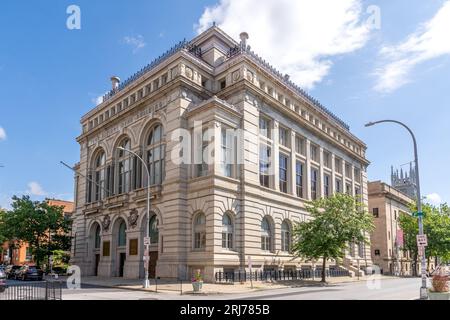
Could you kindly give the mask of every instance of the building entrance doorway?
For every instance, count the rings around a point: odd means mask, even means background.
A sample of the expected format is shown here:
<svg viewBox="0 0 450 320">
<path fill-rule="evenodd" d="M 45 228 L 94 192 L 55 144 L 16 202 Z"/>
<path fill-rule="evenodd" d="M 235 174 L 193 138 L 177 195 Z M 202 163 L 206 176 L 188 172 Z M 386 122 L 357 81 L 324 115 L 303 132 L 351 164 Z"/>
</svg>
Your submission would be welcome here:
<svg viewBox="0 0 450 320">
<path fill-rule="evenodd" d="M 158 252 L 156 251 L 148 253 L 150 257 L 149 266 L 149 278 L 155 278 L 156 274 L 156 265 L 158 258 Z"/>
<path fill-rule="evenodd" d="M 126 253 L 120 253 L 119 260 L 119 277 L 123 277 L 124 275 L 124 267 L 126 259 Z"/>
<path fill-rule="evenodd" d="M 95 266 L 94 275 L 97 276 L 98 276 L 98 270 L 100 259 L 100 254 L 95 254 Z"/>
</svg>

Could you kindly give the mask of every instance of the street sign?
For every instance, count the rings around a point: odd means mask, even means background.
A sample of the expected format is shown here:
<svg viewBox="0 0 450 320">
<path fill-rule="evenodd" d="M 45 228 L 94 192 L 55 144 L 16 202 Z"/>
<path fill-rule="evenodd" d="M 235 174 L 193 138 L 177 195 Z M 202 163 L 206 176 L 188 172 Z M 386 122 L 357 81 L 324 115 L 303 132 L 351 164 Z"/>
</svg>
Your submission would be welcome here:
<svg viewBox="0 0 450 320">
<path fill-rule="evenodd" d="M 149 246 L 151 244 L 150 237 L 144 237 L 144 244 L 145 246 Z"/>
<path fill-rule="evenodd" d="M 427 237 L 424 233 L 424 235 L 417 235 L 417 246 L 420 247 L 424 247 L 428 245 L 427 241 Z"/>
<path fill-rule="evenodd" d="M 397 229 L 397 233 L 396 242 L 399 247 L 403 247 L 404 243 L 404 237 L 403 230 L 399 229 L 398 231 Z"/>
<path fill-rule="evenodd" d="M 415 217 L 423 217 L 423 212 L 413 212 L 412 216 L 413 215 Z"/>
<path fill-rule="evenodd" d="M 422 257 L 423 256 L 425 251 L 425 247 L 423 246 L 419 246 L 418 249 L 418 253 L 419 257 Z"/>
</svg>

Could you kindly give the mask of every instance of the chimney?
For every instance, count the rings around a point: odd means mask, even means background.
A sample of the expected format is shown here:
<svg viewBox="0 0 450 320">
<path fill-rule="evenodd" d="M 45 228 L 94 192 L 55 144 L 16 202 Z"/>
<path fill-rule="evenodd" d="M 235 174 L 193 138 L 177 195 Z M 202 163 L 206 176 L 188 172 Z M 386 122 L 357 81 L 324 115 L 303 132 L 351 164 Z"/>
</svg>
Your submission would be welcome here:
<svg viewBox="0 0 450 320">
<path fill-rule="evenodd" d="M 240 35 L 240 37 L 241 43 L 240 43 L 242 48 L 246 49 L 247 47 L 247 41 L 249 38 L 249 36 L 247 32 L 242 32 Z"/>
<path fill-rule="evenodd" d="M 120 82 L 120 78 L 116 76 L 112 76 L 111 79 L 112 86 L 112 90 L 114 91 L 118 90 Z"/>
</svg>

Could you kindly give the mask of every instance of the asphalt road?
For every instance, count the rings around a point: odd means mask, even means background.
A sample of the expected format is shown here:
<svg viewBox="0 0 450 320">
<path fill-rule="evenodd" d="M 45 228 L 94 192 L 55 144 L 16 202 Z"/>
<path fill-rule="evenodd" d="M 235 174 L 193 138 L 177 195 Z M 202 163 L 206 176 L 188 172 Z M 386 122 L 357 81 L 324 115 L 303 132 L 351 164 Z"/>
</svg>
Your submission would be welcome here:
<svg viewBox="0 0 450 320">
<path fill-rule="evenodd" d="M 296 288 L 274 289 L 242 294 L 235 294 L 213 295 L 206 296 L 200 295 L 195 296 L 191 295 L 181 295 L 178 293 L 150 293 L 146 292 L 113 288 L 104 288 L 96 286 L 82 286 L 82 289 L 74 290 L 63 289 L 63 300 L 181 300 L 280 300 L 409 300 L 418 299 L 419 296 L 420 278 L 401 278 L 399 279 L 384 279 L 377 282 L 355 282 L 330 285 L 323 287 L 302 287 Z"/>
</svg>

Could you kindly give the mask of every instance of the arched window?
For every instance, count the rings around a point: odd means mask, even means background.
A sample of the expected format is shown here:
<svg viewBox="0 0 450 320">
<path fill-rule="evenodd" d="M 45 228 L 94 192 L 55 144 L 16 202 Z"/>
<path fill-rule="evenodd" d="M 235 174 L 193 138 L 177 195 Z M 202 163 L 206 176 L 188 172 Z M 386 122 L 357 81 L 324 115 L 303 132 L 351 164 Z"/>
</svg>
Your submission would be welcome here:
<svg viewBox="0 0 450 320">
<path fill-rule="evenodd" d="M 147 154 L 147 162 L 150 174 L 150 185 L 157 185 L 161 184 L 164 179 L 165 171 L 165 143 L 163 140 L 163 129 L 161 125 L 157 123 L 151 130 L 148 137 L 147 142 L 146 150 Z"/>
<path fill-rule="evenodd" d="M 149 223 L 149 227 L 150 237 L 151 244 L 155 244 L 159 242 L 159 241 L 158 220 L 156 215 L 153 215 L 150 219 Z"/>
<path fill-rule="evenodd" d="M 131 154 L 125 150 L 119 149 L 117 150 L 118 172 L 118 194 L 128 193 L 131 189 L 131 171 L 132 167 Z M 127 150 L 130 150 L 130 139 L 124 139 L 119 146 Z"/>
<path fill-rule="evenodd" d="M 126 226 L 125 221 L 122 220 L 119 226 L 118 241 L 118 246 L 121 247 L 126 246 Z"/>
<path fill-rule="evenodd" d="M 283 222 L 281 226 L 281 250 L 286 252 L 290 252 L 291 248 L 291 232 L 289 223 L 287 221 L 283 221 Z"/>
<path fill-rule="evenodd" d="M 228 213 L 223 215 L 222 224 L 222 247 L 228 249 L 232 249 L 233 247 L 233 225 L 232 220 Z"/>
<path fill-rule="evenodd" d="M 194 248 L 197 249 L 204 249 L 206 246 L 206 218 L 204 214 L 202 213 L 198 213 L 200 214 L 197 214 L 194 220 Z"/>
<path fill-rule="evenodd" d="M 102 200 L 105 196 L 106 173 L 106 158 L 105 154 L 102 150 L 97 156 L 95 159 L 94 168 L 95 172 L 94 173 L 94 182 L 95 180 L 94 189 L 94 201 L 98 201 Z"/>
<path fill-rule="evenodd" d="M 98 223 L 95 229 L 94 248 L 96 249 L 100 249 L 101 241 L 101 229 Z"/>
<path fill-rule="evenodd" d="M 271 237 L 272 237 L 270 225 L 270 223 L 267 217 L 264 217 L 261 224 L 261 249 L 265 251 L 270 251 L 271 249 L 272 241 Z"/>
</svg>

